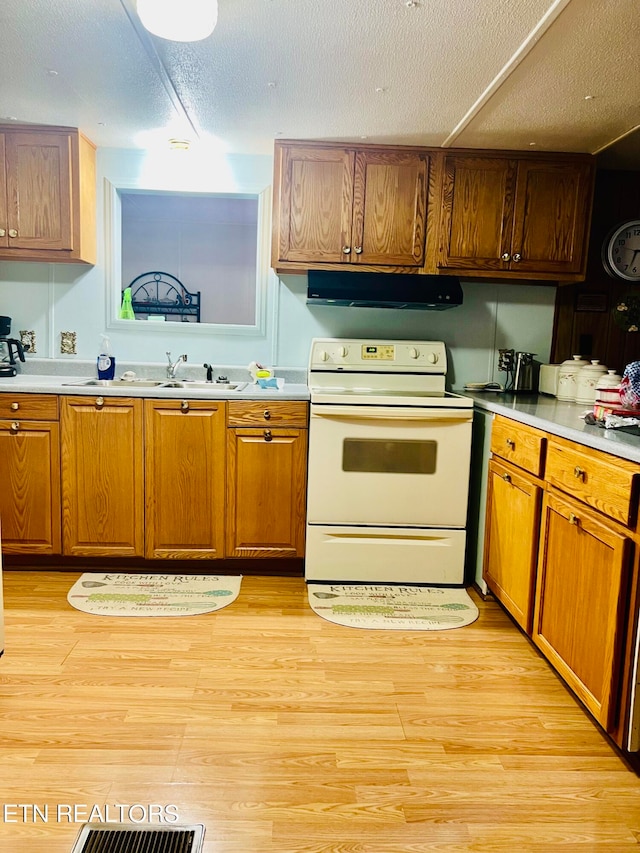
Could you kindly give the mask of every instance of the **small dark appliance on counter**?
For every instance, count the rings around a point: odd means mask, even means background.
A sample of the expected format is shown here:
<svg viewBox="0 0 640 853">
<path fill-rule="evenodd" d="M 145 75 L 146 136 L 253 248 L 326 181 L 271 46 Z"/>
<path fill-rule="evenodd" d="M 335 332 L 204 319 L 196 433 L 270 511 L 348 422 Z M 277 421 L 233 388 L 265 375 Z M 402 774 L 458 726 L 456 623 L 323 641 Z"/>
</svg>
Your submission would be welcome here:
<svg viewBox="0 0 640 853">
<path fill-rule="evenodd" d="M 16 359 L 25 362 L 24 348 L 20 340 L 9 337 L 11 329 L 11 318 L 7 316 L 0 316 L 0 378 L 5 377 L 11 377 L 15 376 L 17 372 L 15 367 Z"/>
<path fill-rule="evenodd" d="M 505 392 L 520 393 L 533 393 L 537 391 L 538 386 L 539 364 L 533 360 L 535 354 L 526 352 L 517 352 L 512 349 L 499 349 L 498 371 L 506 372 L 507 378 L 504 387 Z"/>
</svg>

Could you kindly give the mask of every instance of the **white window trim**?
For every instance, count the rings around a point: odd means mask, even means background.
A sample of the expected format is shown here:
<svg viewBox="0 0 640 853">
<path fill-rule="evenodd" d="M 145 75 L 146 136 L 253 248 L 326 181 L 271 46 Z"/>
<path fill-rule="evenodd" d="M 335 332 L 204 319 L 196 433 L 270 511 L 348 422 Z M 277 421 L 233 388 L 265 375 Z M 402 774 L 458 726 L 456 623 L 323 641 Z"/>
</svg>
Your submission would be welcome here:
<svg viewBox="0 0 640 853">
<path fill-rule="evenodd" d="M 123 283 L 121 279 L 122 260 L 121 253 L 121 205 L 119 190 L 142 190 L 138 184 L 121 182 L 117 185 L 104 178 L 105 226 L 105 248 L 106 308 L 107 328 L 119 331 L 137 333 L 142 330 L 150 334 L 174 335 L 195 334 L 265 337 L 266 331 L 267 303 L 267 291 L 270 269 L 270 240 L 271 186 L 257 188 L 241 187 L 233 194 L 258 196 L 257 228 L 258 232 L 256 263 L 256 322 L 251 325 L 197 323 L 145 323 L 141 321 L 120 320 L 119 315 Z M 201 195 L 213 196 L 217 193 L 208 192 Z M 189 191 L 183 195 L 200 195 Z"/>
</svg>

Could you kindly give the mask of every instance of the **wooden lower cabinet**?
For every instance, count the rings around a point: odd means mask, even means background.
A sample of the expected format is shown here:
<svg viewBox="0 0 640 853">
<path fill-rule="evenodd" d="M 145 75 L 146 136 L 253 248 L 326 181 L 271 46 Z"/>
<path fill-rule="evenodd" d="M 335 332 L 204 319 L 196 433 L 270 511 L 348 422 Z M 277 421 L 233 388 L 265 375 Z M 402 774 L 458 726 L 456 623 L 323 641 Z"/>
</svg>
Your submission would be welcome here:
<svg viewBox="0 0 640 853">
<path fill-rule="evenodd" d="M 225 403 L 193 400 L 145 400 L 145 437 L 146 533 L 145 556 L 149 558 L 216 558 L 224 556 L 225 505 Z"/>
<path fill-rule="evenodd" d="M 542 495 L 541 483 L 522 471 L 495 459 L 489 462 L 483 577 L 493 594 L 506 608 L 523 630 L 531 633 L 538 547 L 540 511 Z"/>
<path fill-rule="evenodd" d="M 228 428 L 227 433 L 227 522 L 226 555 L 230 557 L 304 557 L 307 447 L 307 428 Z"/>
<path fill-rule="evenodd" d="M 143 400 L 139 399 L 108 397 L 69 397 L 61 397 L 61 449 L 63 554 L 78 556 L 143 556 L 144 548 Z"/>
<path fill-rule="evenodd" d="M 578 502 L 550 490 L 544 497 L 533 632 L 532 639 L 560 675 L 604 728 L 610 730 L 615 727 L 626 607 L 626 591 L 633 543 L 624 529 Z"/>
<path fill-rule="evenodd" d="M 0 516 L 2 523 L 2 550 L 8 554 L 33 554 L 44 555 L 59 554 L 61 541 L 60 506 L 60 471 L 59 426 L 57 422 L 16 420 L 0 420 Z"/>
</svg>

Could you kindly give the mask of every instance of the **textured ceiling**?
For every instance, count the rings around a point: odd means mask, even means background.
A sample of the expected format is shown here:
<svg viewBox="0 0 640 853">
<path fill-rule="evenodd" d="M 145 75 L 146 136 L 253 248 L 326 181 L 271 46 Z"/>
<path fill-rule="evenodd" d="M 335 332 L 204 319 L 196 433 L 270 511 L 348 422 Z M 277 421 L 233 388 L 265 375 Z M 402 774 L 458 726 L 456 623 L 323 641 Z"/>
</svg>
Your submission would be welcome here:
<svg viewBox="0 0 640 853">
<path fill-rule="evenodd" d="M 0 120 L 79 126 L 99 147 L 142 148 L 176 135 L 216 142 L 230 152 L 271 154 L 275 137 L 304 138 L 464 147 L 603 152 L 601 161 L 610 167 L 640 168 L 640 132 L 630 133 L 640 122 L 640 0 L 369 0 L 365 3 L 325 0 L 219 0 L 218 24 L 211 38 L 187 45 L 150 36 L 139 24 L 134 0 L 1 0 L 0 9 Z"/>
</svg>

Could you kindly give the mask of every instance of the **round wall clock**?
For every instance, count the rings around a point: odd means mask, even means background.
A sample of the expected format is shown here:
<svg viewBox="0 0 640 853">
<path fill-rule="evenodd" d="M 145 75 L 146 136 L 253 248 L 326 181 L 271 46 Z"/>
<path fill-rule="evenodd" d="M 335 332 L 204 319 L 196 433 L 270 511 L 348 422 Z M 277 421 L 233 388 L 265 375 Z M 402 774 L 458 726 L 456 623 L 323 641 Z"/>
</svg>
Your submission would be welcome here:
<svg viewBox="0 0 640 853">
<path fill-rule="evenodd" d="M 602 247 L 602 262 L 607 273 L 613 277 L 627 281 L 640 283 L 640 219 L 632 219 L 624 222 L 614 228 L 607 236 Z"/>
</svg>

